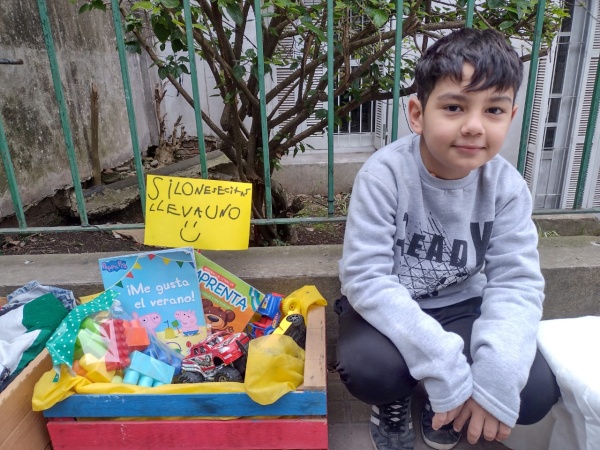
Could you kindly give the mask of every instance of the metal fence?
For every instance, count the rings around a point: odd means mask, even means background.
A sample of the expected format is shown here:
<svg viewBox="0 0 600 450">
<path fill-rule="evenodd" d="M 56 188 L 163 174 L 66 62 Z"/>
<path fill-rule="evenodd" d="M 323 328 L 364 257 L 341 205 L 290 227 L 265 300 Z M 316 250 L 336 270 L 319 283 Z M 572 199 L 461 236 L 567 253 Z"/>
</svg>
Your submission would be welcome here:
<svg viewBox="0 0 600 450">
<path fill-rule="evenodd" d="M 71 172 L 80 221 L 80 226 L 28 227 L 3 124 L 0 116 L 0 152 L 19 228 L 0 228 L 0 234 L 63 231 L 84 231 L 141 228 L 145 224 L 121 224 L 90 226 L 80 179 L 66 105 L 47 8 L 45 0 L 36 0 L 50 66 L 52 79 Z M 328 168 L 328 217 L 284 218 L 274 218 L 271 206 L 271 171 L 267 146 L 263 146 L 263 159 L 266 199 L 266 219 L 252 219 L 252 224 L 270 224 L 344 221 L 346 217 L 334 215 L 334 190 L 333 181 L 334 167 L 333 136 L 335 131 L 334 120 L 334 71 L 330 69 L 327 73 L 328 79 L 327 126 Z M 131 90 L 118 0 L 111 0 L 113 24 L 115 32 L 135 166 L 142 210 L 145 210 L 145 183 Z M 537 5 L 534 38 L 531 55 L 531 61 L 524 108 L 517 168 L 522 175 L 525 170 L 526 150 L 532 114 L 541 42 L 543 19 L 546 1 L 540 0 Z M 206 158 L 195 57 L 190 0 L 183 0 L 187 43 L 194 104 L 195 123 L 197 130 L 201 176 L 208 179 Z M 588 174 L 590 157 L 600 101 L 600 70 L 596 70 L 596 74 L 576 192 L 574 207 L 560 212 L 591 212 L 581 208 L 586 178 Z M 398 126 L 401 71 L 402 15 L 397 15 L 396 24 L 392 126 L 391 141 L 398 139 Z M 267 122 L 264 79 L 265 75 L 263 50 L 260 44 L 256 46 L 258 61 L 258 77 L 260 96 L 260 112 L 262 120 L 262 142 L 268 142 Z M 334 55 L 333 0 L 328 0 L 327 48 L 328 46 L 327 67 L 333 67 Z M 262 42 L 261 0 L 254 0 L 255 4 L 257 43 Z M 474 0 L 468 0 L 465 12 L 465 26 L 473 27 Z M 0 59 L 0 71 L 3 64 L 23 64 L 21 60 Z M 396 11 L 402 11 L 403 5 L 402 0 L 396 0 Z"/>
</svg>

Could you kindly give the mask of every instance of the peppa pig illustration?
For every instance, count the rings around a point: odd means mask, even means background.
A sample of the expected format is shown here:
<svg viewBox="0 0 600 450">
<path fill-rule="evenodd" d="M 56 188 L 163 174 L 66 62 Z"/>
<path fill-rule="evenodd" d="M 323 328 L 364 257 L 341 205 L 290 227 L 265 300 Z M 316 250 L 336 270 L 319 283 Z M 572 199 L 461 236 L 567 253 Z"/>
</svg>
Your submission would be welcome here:
<svg viewBox="0 0 600 450">
<path fill-rule="evenodd" d="M 134 312 L 132 315 L 133 319 L 137 319 L 152 335 L 156 336 L 156 329 L 161 323 L 161 316 L 157 313 L 150 313 L 140 316 Z"/>
<path fill-rule="evenodd" d="M 180 325 L 179 329 L 183 334 L 185 336 L 190 336 L 195 335 L 199 333 L 199 327 L 197 323 L 196 312 L 192 310 L 183 311 L 185 310 L 178 310 L 174 314 Z"/>
</svg>

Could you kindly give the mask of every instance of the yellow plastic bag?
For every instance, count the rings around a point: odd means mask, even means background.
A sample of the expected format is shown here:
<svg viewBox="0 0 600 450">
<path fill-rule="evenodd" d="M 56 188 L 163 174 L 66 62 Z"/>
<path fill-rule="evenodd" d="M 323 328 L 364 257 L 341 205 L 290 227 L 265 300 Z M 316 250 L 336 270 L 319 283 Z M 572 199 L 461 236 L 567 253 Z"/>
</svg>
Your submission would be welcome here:
<svg viewBox="0 0 600 450">
<path fill-rule="evenodd" d="M 287 393 L 295 390 L 303 381 L 305 352 L 289 336 L 272 334 L 254 339 L 250 343 L 244 384 L 246 392 L 252 400 L 262 405 L 272 404 L 282 396 Z"/>
</svg>

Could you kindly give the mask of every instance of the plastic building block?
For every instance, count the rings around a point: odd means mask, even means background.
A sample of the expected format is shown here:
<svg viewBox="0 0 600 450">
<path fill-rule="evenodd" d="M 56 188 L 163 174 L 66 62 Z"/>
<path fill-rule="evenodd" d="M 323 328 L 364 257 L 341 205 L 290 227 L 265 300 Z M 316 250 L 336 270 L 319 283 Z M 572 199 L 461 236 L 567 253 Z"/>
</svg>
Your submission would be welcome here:
<svg viewBox="0 0 600 450">
<path fill-rule="evenodd" d="M 135 350 L 131 355 L 131 362 L 128 369 L 125 371 L 123 381 L 124 383 L 149 387 L 154 387 L 171 383 L 175 370 L 175 368 L 145 354 Z"/>
<path fill-rule="evenodd" d="M 85 369 L 82 367 L 81 366 L 78 359 L 77 359 L 73 361 L 72 368 L 75 373 L 80 376 L 85 377 L 87 373 Z"/>
<path fill-rule="evenodd" d="M 116 372 L 107 370 L 105 362 L 101 359 L 96 358 L 93 354 L 87 353 L 79 360 L 79 366 L 86 371 L 85 377 L 94 382 L 104 383 L 111 382 Z"/>
<path fill-rule="evenodd" d="M 125 325 L 123 319 L 110 319 L 103 322 L 102 326 L 109 340 L 108 350 L 105 355 L 105 359 L 108 370 L 123 370 L 130 364 L 129 349 L 127 342 Z"/>
<path fill-rule="evenodd" d="M 81 328 L 77 335 L 74 357 L 77 359 L 82 357 L 86 353 L 90 353 L 99 358 L 104 356 L 108 349 L 107 340 L 96 330 L 93 331 L 88 328 Z"/>
<path fill-rule="evenodd" d="M 117 375 L 115 375 L 112 380 L 111 382 L 114 384 L 118 384 L 123 383 L 123 378 L 121 376 Z"/>
<path fill-rule="evenodd" d="M 141 352 L 164 363 L 170 366 L 174 367 L 175 373 L 177 375 L 181 372 L 183 357 L 181 354 L 175 351 L 164 348 L 152 341 L 149 346 Z"/>
<path fill-rule="evenodd" d="M 150 342 L 147 329 L 141 325 L 140 321 L 136 319 L 129 321 L 124 321 L 123 324 L 125 328 L 126 341 L 130 351 L 134 351 L 137 350 L 141 351 L 149 346 Z"/>
<path fill-rule="evenodd" d="M 80 329 L 85 329 L 89 330 L 89 331 L 99 335 L 101 334 L 101 328 L 99 324 L 96 321 L 89 317 L 86 317 L 81 323 Z"/>
</svg>

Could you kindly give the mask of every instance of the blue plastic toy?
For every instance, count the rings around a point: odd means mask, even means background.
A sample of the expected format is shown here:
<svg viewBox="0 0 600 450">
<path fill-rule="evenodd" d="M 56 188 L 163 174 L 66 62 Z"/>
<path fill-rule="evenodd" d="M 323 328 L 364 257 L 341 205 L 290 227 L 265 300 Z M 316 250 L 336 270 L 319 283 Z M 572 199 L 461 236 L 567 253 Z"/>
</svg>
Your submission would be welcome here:
<svg viewBox="0 0 600 450">
<path fill-rule="evenodd" d="M 134 351 L 131 355 L 131 362 L 124 374 L 123 383 L 149 387 L 154 387 L 166 384 L 170 384 L 174 376 L 175 368 L 158 360 L 138 351 Z"/>
<path fill-rule="evenodd" d="M 259 320 L 248 325 L 250 329 L 249 334 L 254 338 L 271 334 L 278 326 L 281 320 L 282 315 L 280 306 L 283 299 L 282 295 L 274 293 L 270 293 L 265 295 L 264 299 L 260 306 L 255 312 L 261 316 Z"/>
</svg>

